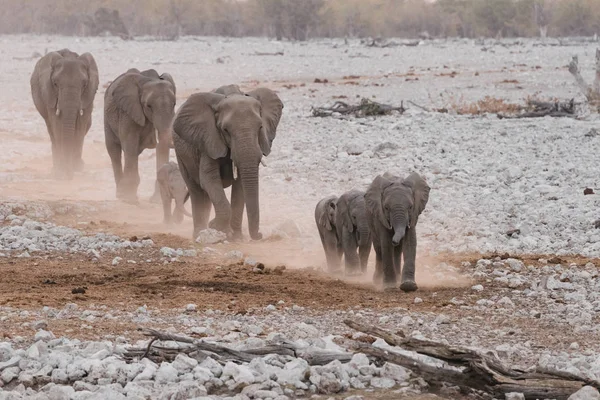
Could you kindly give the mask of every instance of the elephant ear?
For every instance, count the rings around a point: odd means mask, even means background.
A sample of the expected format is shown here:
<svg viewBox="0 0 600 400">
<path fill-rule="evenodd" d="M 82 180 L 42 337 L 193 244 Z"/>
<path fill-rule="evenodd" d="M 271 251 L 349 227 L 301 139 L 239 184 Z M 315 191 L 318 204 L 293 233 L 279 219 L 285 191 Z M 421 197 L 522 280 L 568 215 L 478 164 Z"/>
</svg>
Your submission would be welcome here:
<svg viewBox="0 0 600 400">
<path fill-rule="evenodd" d="M 31 80 L 32 91 L 38 87 L 41 95 L 41 100 L 46 106 L 55 109 L 58 101 L 58 92 L 52 81 L 52 75 L 54 67 L 57 61 L 63 58 L 61 54 L 57 52 L 50 52 L 41 58 L 36 64 Z M 34 99 L 36 95 L 34 92 Z"/>
<path fill-rule="evenodd" d="M 276 131 L 281 117 L 284 106 L 281 100 L 272 90 L 265 88 L 258 88 L 246 94 L 256 99 L 261 103 L 261 115 L 263 127 L 259 136 L 259 143 L 262 151 L 265 156 L 269 155 L 273 141 L 276 135 Z"/>
<path fill-rule="evenodd" d="M 336 226 L 338 231 L 339 237 L 343 237 L 341 235 L 344 228 L 348 230 L 351 234 L 354 230 L 354 225 L 353 225 L 350 213 L 350 199 L 348 195 L 344 193 L 338 200 L 336 207 Z"/>
<path fill-rule="evenodd" d="M 177 114 L 173 123 L 173 131 L 181 138 L 213 159 L 217 159 L 226 156 L 229 150 L 216 124 L 216 112 L 218 105 L 226 96 L 214 93 L 198 93 L 190 96 L 186 102 L 182 105 Z"/>
<path fill-rule="evenodd" d="M 113 98 L 118 108 L 125 112 L 138 126 L 145 126 L 146 119 L 141 102 L 141 85 L 150 79 L 138 73 L 126 73 L 118 79 L 112 93 Z"/>
<path fill-rule="evenodd" d="M 99 77 L 98 68 L 94 58 L 91 53 L 87 52 L 78 57 L 85 62 L 87 66 L 88 77 L 88 81 L 83 93 L 82 98 L 83 108 L 88 108 L 93 104 L 94 98 L 98 88 L 99 84 Z"/>
<path fill-rule="evenodd" d="M 163 73 L 163 74 L 159 76 L 160 80 L 168 81 L 172 86 L 173 90 L 173 94 L 176 95 L 176 86 L 173 77 L 168 73 Z"/>
<path fill-rule="evenodd" d="M 238 85 L 234 84 L 229 84 L 231 85 L 225 85 L 218 88 L 212 91 L 215 93 L 221 94 L 227 96 L 234 94 L 244 95 L 243 94 Z"/>
<path fill-rule="evenodd" d="M 380 175 L 378 175 L 370 185 L 364 196 L 367 209 L 372 216 L 372 218 L 376 218 L 386 229 L 392 229 L 391 225 L 388 219 L 385 215 L 383 207 L 383 195 L 386 188 L 390 186 L 393 182 L 386 178 Z"/>
<path fill-rule="evenodd" d="M 411 188 L 413 193 L 413 211 L 411 217 L 411 226 L 415 226 L 418 220 L 419 215 L 422 213 L 425 208 L 428 201 L 429 197 L 430 188 L 425 180 L 422 176 L 415 172 L 412 172 L 403 182 L 403 184 Z"/>
</svg>

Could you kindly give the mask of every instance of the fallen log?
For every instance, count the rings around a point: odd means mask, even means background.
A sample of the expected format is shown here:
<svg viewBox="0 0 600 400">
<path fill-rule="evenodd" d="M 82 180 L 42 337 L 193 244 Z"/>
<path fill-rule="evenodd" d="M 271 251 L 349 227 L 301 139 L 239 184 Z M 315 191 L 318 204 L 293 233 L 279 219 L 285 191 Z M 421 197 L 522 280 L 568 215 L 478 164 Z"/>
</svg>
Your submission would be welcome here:
<svg viewBox="0 0 600 400">
<path fill-rule="evenodd" d="M 301 349 L 289 342 L 278 345 L 270 345 L 259 348 L 240 351 L 215 343 L 210 343 L 183 335 L 173 334 L 152 329 L 146 329 L 143 334 L 152 338 L 146 348 L 129 348 L 123 357 L 128 360 L 147 357 L 155 362 L 172 361 L 179 354 L 185 354 L 201 361 L 208 356 L 223 364 L 230 360 L 240 363 L 249 363 L 252 359 L 274 354 L 304 359 L 311 365 L 325 365 L 335 360 L 345 363 L 351 361 L 352 353 L 335 352 L 315 349 Z M 158 341 L 173 341 L 184 345 L 176 348 L 154 345 Z"/>
<path fill-rule="evenodd" d="M 562 117 L 574 118 L 577 117 L 576 112 L 576 104 L 574 99 L 564 102 L 559 101 L 549 102 L 534 100 L 528 100 L 523 112 L 518 114 L 510 114 L 498 113 L 497 116 L 501 119 L 537 118 L 549 116 L 557 118 Z"/>
<path fill-rule="evenodd" d="M 407 337 L 402 332 L 395 334 L 378 327 L 350 320 L 344 320 L 346 325 L 363 333 L 382 338 L 389 345 L 412 351 L 432 358 L 442 366 L 434 365 L 412 357 L 368 344 L 358 343 L 354 350 L 409 369 L 434 386 L 440 386 L 443 382 L 458 386 L 464 391 L 480 392 L 503 398 L 505 394 L 513 392 L 523 393 L 527 400 L 550 398 L 560 400 L 566 400 L 571 395 L 586 385 L 600 388 L 600 382 L 594 381 L 565 372 L 539 368 L 533 373 L 507 367 L 492 353 L 484 354 L 476 350 L 458 346 L 449 345 L 429 340 Z"/>
<path fill-rule="evenodd" d="M 401 115 L 406 110 L 403 106 L 403 102 L 397 107 L 386 104 L 376 102 L 366 98 L 362 98 L 360 104 L 356 105 L 350 105 L 347 103 L 341 101 L 337 101 L 330 107 L 312 107 L 312 115 L 315 117 L 335 117 L 337 114 L 342 115 L 353 115 L 356 117 L 361 117 L 381 115 L 387 115 L 394 111 L 398 111 Z"/>
</svg>

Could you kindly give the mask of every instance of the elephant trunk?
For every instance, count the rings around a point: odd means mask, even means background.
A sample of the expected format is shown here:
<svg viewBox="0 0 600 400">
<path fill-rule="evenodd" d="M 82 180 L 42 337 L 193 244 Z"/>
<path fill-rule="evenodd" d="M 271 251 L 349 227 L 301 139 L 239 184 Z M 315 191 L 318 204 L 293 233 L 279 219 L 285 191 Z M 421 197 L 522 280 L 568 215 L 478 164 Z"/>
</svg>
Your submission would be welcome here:
<svg viewBox="0 0 600 400">
<path fill-rule="evenodd" d="M 77 120 L 81 113 L 81 90 L 78 88 L 65 88 L 60 91 L 57 106 L 57 113 L 59 116 L 59 128 L 55 139 L 57 142 L 57 148 L 59 155 L 59 172 L 67 179 L 72 179 L 75 165 L 75 156 L 76 130 Z"/>
<path fill-rule="evenodd" d="M 402 210 L 392 213 L 391 219 L 391 223 L 394 233 L 392 240 L 392 244 L 395 246 L 399 245 L 404 237 L 408 226 L 408 220 L 406 216 L 407 213 Z"/>
<path fill-rule="evenodd" d="M 358 243 L 360 247 L 368 246 L 370 243 L 370 230 L 368 224 L 366 215 L 364 215 L 360 220 L 357 227 L 358 239 Z"/>
<path fill-rule="evenodd" d="M 153 123 L 158 133 L 158 141 L 156 155 L 157 170 L 163 165 L 169 161 L 170 148 L 174 147 L 173 143 L 172 124 L 174 115 L 172 110 L 168 110 L 159 115 L 155 116 Z"/>
<path fill-rule="evenodd" d="M 249 166 L 245 166 L 242 163 L 239 168 L 239 174 L 242 181 L 242 185 L 244 193 L 244 197 L 246 205 L 249 230 L 250 235 L 253 240 L 258 240 L 262 239 L 262 235 L 259 231 L 260 219 L 259 194 L 259 169 L 258 164 Z"/>
</svg>

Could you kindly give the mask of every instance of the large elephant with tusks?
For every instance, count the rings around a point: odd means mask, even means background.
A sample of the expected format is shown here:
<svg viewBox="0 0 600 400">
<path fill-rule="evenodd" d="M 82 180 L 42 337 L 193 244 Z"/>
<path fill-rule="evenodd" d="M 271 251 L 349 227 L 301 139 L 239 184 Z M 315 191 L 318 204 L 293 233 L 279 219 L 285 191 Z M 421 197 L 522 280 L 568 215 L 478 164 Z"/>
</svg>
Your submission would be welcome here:
<svg viewBox="0 0 600 400">
<path fill-rule="evenodd" d="M 54 173 L 56 177 L 64 179 L 72 179 L 75 171 L 81 171 L 84 165 L 82 154 L 84 138 L 91 127 L 93 104 L 99 83 L 98 68 L 94 58 L 90 53 L 78 54 L 67 49 L 63 49 L 45 54 L 36 64 L 30 79 L 31 92 L 36 109 L 44 119 L 51 141 Z"/>
<path fill-rule="evenodd" d="M 234 239 L 242 239 L 241 231 L 244 208 L 246 206 L 250 237 L 254 240 L 259 240 L 263 237 L 259 230 L 260 218 L 259 195 L 259 167 L 263 157 L 269 155 L 283 109 L 283 103 L 274 92 L 266 88 L 258 88 L 245 94 L 240 92 L 234 84 L 211 92 L 193 94 L 182 106 L 176 116 L 173 125 L 173 139 L 175 151 L 182 175 L 189 189 L 194 223 L 194 238 L 202 230 L 210 227 L 226 233 Z M 224 188 L 231 186 L 231 204 L 227 199 Z M 208 221 L 212 204 L 216 215 L 212 221 Z"/>
</svg>

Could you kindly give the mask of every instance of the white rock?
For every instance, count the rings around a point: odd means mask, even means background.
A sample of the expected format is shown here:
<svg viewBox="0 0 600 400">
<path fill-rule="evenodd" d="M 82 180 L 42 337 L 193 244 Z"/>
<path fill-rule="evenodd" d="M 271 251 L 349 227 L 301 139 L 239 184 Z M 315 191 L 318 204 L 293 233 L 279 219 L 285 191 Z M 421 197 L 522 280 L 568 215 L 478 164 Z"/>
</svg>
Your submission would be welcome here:
<svg viewBox="0 0 600 400">
<path fill-rule="evenodd" d="M 200 244 L 207 245 L 214 244 L 223 242 L 227 239 L 227 235 L 223 232 L 214 229 L 211 228 L 200 231 L 195 241 Z"/>
<path fill-rule="evenodd" d="M 173 368 L 175 368 L 180 374 L 192 371 L 198 365 L 198 361 L 184 354 L 178 354 L 175 359 L 172 363 Z"/>
<path fill-rule="evenodd" d="M 484 290 L 484 289 L 483 285 L 477 284 L 479 285 L 475 285 L 471 287 L 472 290 L 478 292 L 480 292 Z"/>
<path fill-rule="evenodd" d="M 301 322 L 295 326 L 296 330 L 296 334 L 301 338 L 314 338 L 318 336 L 319 336 L 319 332 L 317 328 L 315 326 L 307 324 L 303 322 Z"/>
<path fill-rule="evenodd" d="M 514 308 L 515 306 L 511 299 L 505 296 L 498 300 L 496 304 L 499 306 L 506 308 Z"/>
<path fill-rule="evenodd" d="M 42 341 L 46 342 L 55 339 L 55 335 L 51 332 L 42 329 L 35 333 L 34 339 L 37 343 L 37 341 Z"/>
<path fill-rule="evenodd" d="M 511 392 L 513 393 L 506 393 L 505 396 L 505 400 L 525 400 L 525 397 L 523 393 Z"/>
<path fill-rule="evenodd" d="M 232 362 L 227 362 L 223 369 L 221 379 L 225 380 L 229 378 L 233 379 L 237 383 L 251 384 L 255 382 L 255 378 L 250 368 L 244 365 L 239 365 Z"/>
<path fill-rule="evenodd" d="M 389 389 L 393 388 L 396 384 L 396 380 L 389 378 L 383 378 L 375 377 L 370 380 L 370 386 L 371 386 L 378 389 Z"/>
<path fill-rule="evenodd" d="M 178 379 L 178 371 L 170 363 L 162 362 L 156 373 L 155 379 L 157 383 L 165 383 L 176 382 Z"/>
<path fill-rule="evenodd" d="M 423 299 L 419 297 L 415 297 L 414 300 L 414 304 L 419 304 L 423 302 Z"/>
<path fill-rule="evenodd" d="M 585 386 L 569 397 L 568 400 L 600 400 L 600 394 L 597 389 L 594 388 L 590 386 Z"/>
<path fill-rule="evenodd" d="M 186 311 L 189 312 L 194 312 L 198 309 L 197 308 L 196 304 L 193 304 L 191 303 L 186 305 Z"/>
</svg>

